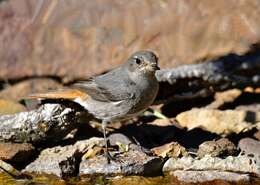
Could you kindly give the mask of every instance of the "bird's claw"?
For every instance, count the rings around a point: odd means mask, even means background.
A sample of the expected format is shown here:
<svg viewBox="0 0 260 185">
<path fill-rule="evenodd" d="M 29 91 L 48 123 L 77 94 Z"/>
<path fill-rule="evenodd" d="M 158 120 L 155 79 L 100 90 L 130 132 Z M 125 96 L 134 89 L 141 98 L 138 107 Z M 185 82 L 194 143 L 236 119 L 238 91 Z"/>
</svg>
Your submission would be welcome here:
<svg viewBox="0 0 260 185">
<path fill-rule="evenodd" d="M 105 152 L 105 156 L 107 160 L 107 163 L 110 164 L 112 160 L 113 161 L 121 163 L 122 162 L 118 157 L 112 156 L 109 152 Z"/>
</svg>

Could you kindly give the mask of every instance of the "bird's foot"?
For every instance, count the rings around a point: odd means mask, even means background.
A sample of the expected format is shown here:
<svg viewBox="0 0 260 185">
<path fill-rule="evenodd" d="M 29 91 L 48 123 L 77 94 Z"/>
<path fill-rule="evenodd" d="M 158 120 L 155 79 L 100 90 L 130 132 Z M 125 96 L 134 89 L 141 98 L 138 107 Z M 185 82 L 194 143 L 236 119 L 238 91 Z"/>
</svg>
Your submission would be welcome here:
<svg viewBox="0 0 260 185">
<path fill-rule="evenodd" d="M 135 141 L 135 145 L 137 146 L 139 151 L 143 152 L 149 156 L 152 156 L 153 154 L 153 152 L 149 149 L 142 146 L 141 145 L 134 136 L 133 139 Z"/>
<path fill-rule="evenodd" d="M 109 152 L 105 152 L 105 156 L 107 160 L 107 163 L 109 164 L 112 162 L 110 161 L 120 162 L 121 163 L 122 162 L 118 157 L 112 156 Z"/>
<path fill-rule="evenodd" d="M 149 149 L 142 146 L 139 146 L 141 151 L 145 153 L 146 155 L 151 156 L 153 155 L 153 152 Z"/>
</svg>

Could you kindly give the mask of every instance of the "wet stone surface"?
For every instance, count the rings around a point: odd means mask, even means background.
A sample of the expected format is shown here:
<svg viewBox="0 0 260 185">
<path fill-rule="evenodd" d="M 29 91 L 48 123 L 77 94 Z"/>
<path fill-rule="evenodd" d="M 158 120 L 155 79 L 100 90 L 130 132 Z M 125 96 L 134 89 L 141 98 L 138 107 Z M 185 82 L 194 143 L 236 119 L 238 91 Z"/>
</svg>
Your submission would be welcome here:
<svg viewBox="0 0 260 185">
<path fill-rule="evenodd" d="M 212 180 L 204 182 L 200 182 L 194 183 L 186 181 L 186 182 L 182 181 L 173 175 L 167 174 L 163 176 L 149 177 L 137 176 L 115 177 L 113 178 L 109 177 L 109 178 L 102 176 L 95 176 L 77 179 L 71 179 L 67 181 L 58 178 L 54 176 L 46 175 L 45 176 L 39 175 L 35 176 L 33 179 L 27 180 L 18 181 L 14 179 L 8 175 L 4 173 L 0 173 L 0 180 L 4 185 L 8 184 L 13 185 L 23 185 L 27 184 L 34 185 L 63 185 L 67 184 L 74 185 L 103 185 L 107 184 L 112 185 L 196 185 L 252 185 L 256 185 L 260 184 L 260 180 L 254 178 L 249 181 L 243 180 L 228 182 L 224 180 Z M 188 175 L 184 171 L 184 175 Z"/>
</svg>

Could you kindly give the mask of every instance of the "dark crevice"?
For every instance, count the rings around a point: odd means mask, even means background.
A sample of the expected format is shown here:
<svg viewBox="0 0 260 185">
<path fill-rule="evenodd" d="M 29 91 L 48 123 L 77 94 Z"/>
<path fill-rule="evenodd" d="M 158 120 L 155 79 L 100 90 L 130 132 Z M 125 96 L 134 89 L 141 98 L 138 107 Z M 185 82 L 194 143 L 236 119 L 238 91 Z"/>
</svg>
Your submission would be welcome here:
<svg viewBox="0 0 260 185">
<path fill-rule="evenodd" d="M 254 138 L 254 134 L 259 131 L 255 128 L 251 130 L 246 132 L 242 132 L 238 134 L 236 134 L 234 133 L 226 137 L 236 145 L 238 145 L 239 141 L 244 138 L 248 137 L 250 138 Z"/>
<path fill-rule="evenodd" d="M 193 99 L 183 100 L 181 101 L 175 100 L 167 104 L 163 105 L 162 109 L 161 107 L 162 114 L 166 116 L 171 118 L 176 116 L 180 113 L 191 109 L 194 108 L 200 108 L 204 107 L 209 104 L 213 101 L 214 101 L 214 98 L 212 97 L 208 97 L 204 98 L 200 97 L 199 98 Z"/>
<path fill-rule="evenodd" d="M 26 160 L 18 162 L 14 161 L 6 161 L 9 163 L 13 166 L 16 168 L 14 169 L 21 170 L 25 168 L 25 167 L 36 159 L 37 159 L 37 158 L 39 155 L 41 151 L 38 147 L 34 152 L 29 155 L 31 155 L 30 158 L 29 158 Z M 21 155 L 23 155 L 22 153 Z"/>
<path fill-rule="evenodd" d="M 216 134 L 214 134 L 207 131 L 205 131 L 199 128 L 194 129 L 190 131 L 188 131 L 185 129 L 180 129 L 174 126 L 166 126 L 162 127 L 154 125 L 143 124 L 139 125 L 133 124 L 129 124 L 131 125 L 124 126 L 116 131 L 122 133 L 130 138 L 133 138 L 139 142 L 141 146 L 145 147 L 146 148 L 151 148 L 159 146 L 163 146 L 161 145 L 174 141 L 179 143 L 188 149 L 191 148 L 198 148 L 199 145 L 205 141 L 221 138 Z"/>
</svg>

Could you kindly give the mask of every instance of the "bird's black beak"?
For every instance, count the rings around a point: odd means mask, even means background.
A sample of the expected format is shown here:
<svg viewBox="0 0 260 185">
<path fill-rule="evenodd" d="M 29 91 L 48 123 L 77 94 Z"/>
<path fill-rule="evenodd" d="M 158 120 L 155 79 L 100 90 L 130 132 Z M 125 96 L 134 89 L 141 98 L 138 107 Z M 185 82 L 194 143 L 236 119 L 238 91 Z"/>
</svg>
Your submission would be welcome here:
<svg viewBox="0 0 260 185">
<path fill-rule="evenodd" d="M 152 64 L 152 68 L 155 70 L 160 70 L 160 69 L 157 64 L 153 65 Z"/>
</svg>

